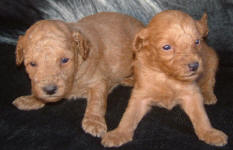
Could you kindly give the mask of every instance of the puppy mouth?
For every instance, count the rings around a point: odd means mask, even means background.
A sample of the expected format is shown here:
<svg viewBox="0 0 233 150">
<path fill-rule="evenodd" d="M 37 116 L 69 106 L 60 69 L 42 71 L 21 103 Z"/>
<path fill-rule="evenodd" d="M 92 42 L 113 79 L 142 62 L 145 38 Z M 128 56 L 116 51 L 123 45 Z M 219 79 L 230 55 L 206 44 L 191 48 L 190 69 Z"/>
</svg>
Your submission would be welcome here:
<svg viewBox="0 0 233 150">
<path fill-rule="evenodd" d="M 199 72 L 192 72 L 187 75 L 183 76 L 184 78 L 189 79 L 193 79 L 197 78 L 199 74 L 197 73 Z"/>
<path fill-rule="evenodd" d="M 197 74 L 197 72 L 192 72 L 186 77 L 190 77 L 198 75 Z"/>
<path fill-rule="evenodd" d="M 60 100 L 64 97 L 65 91 L 65 90 L 61 84 L 58 84 L 51 83 L 47 84 L 34 84 L 33 88 L 32 89 L 32 94 L 39 99 L 44 102 L 48 103 L 52 102 L 56 102 Z"/>
<path fill-rule="evenodd" d="M 37 95 L 37 97 L 41 100 L 45 102 L 56 102 L 62 99 L 62 95 L 58 95 L 54 94 L 55 95 Z"/>
</svg>

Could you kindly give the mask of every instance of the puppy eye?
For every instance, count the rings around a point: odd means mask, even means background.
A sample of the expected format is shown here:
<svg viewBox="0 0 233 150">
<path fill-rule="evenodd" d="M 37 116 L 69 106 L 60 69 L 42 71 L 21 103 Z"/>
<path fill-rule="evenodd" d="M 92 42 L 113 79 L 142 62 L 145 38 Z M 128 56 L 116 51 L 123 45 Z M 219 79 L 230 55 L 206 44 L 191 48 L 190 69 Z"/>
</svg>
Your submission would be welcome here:
<svg viewBox="0 0 233 150">
<path fill-rule="evenodd" d="M 200 40 L 198 38 L 195 42 L 196 45 L 199 45 L 200 44 Z"/>
<path fill-rule="evenodd" d="M 171 48 L 171 46 L 170 45 L 167 45 L 163 46 L 163 49 L 166 50 L 170 50 Z"/>
<path fill-rule="evenodd" d="M 62 58 L 61 61 L 63 64 L 67 63 L 69 60 L 69 58 Z"/>
<path fill-rule="evenodd" d="M 34 62 L 30 62 L 30 66 L 35 67 L 38 65 Z"/>
</svg>

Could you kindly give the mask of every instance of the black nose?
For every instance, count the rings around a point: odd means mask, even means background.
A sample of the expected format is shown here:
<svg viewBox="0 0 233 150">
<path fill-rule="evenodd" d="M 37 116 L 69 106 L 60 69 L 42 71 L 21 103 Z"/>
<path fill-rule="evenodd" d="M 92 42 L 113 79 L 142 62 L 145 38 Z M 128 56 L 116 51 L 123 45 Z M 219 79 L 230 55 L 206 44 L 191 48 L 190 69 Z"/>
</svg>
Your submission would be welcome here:
<svg viewBox="0 0 233 150">
<path fill-rule="evenodd" d="M 56 85 L 49 85 L 44 87 L 43 86 L 43 90 L 46 94 L 51 95 L 52 95 L 56 93 L 57 87 Z"/>
<path fill-rule="evenodd" d="M 199 65 L 199 63 L 197 62 L 192 63 L 188 64 L 188 66 L 191 72 L 192 71 L 196 71 L 198 69 Z"/>
</svg>

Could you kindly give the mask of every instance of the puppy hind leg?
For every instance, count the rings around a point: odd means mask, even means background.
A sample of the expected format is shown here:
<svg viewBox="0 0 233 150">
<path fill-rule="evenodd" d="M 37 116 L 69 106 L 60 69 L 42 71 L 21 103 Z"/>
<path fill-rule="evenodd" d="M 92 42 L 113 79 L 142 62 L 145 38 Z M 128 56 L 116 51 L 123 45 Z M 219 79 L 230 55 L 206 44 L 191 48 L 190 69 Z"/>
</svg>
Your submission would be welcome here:
<svg viewBox="0 0 233 150">
<path fill-rule="evenodd" d="M 99 137 L 103 136 L 107 131 L 107 128 L 105 120 L 105 115 L 107 104 L 108 87 L 106 83 L 104 82 L 101 82 L 97 83 L 89 89 L 89 92 L 87 101 L 87 105 L 84 117 L 82 121 L 82 127 L 85 132 L 91 134 L 92 136 Z"/>
<path fill-rule="evenodd" d="M 134 134 L 134 130 L 135 130 L 138 124 L 145 114 L 149 111 L 150 107 L 148 103 L 149 101 L 146 99 L 141 98 L 143 97 L 138 96 L 134 96 L 134 94 L 132 94 L 131 98 L 130 98 L 128 106 L 117 128 L 105 134 L 101 142 L 104 147 L 118 147 L 132 140 Z"/>
<path fill-rule="evenodd" d="M 196 96 L 191 97 L 191 96 L 186 99 L 182 100 L 181 106 L 189 117 L 193 125 L 195 132 L 199 139 L 203 141 L 208 144 L 216 146 L 224 146 L 226 143 L 227 145 L 227 140 L 228 138 L 226 134 L 221 131 L 216 129 L 212 127 L 206 113 L 204 109 L 204 106 L 202 100 L 202 96 L 199 94 L 194 95 Z"/>
<path fill-rule="evenodd" d="M 27 111 L 32 110 L 36 110 L 41 108 L 45 106 L 45 103 L 39 100 L 33 96 L 31 95 L 27 96 L 22 96 L 15 99 L 12 103 L 14 105 L 15 105 L 18 109 Z"/>
<path fill-rule="evenodd" d="M 210 48 L 206 48 L 204 52 L 205 52 L 204 67 L 204 71 L 202 77 L 199 79 L 198 84 L 200 88 L 204 99 L 204 103 L 209 105 L 211 104 L 215 104 L 217 101 L 217 99 L 214 93 L 215 78 L 218 65 L 218 58 L 215 52 L 215 51 Z"/>
</svg>

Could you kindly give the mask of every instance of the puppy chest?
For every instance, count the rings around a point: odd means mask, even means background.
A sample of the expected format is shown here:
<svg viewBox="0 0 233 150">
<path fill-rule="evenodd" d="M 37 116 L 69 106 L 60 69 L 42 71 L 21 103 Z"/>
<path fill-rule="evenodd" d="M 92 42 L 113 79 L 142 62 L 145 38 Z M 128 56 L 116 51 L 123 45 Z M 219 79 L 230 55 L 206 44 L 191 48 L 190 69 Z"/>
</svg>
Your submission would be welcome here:
<svg viewBox="0 0 233 150">
<path fill-rule="evenodd" d="M 177 104 L 177 100 L 176 102 L 175 97 L 173 94 L 168 93 L 164 93 L 164 95 L 160 93 L 158 97 L 157 96 L 154 102 L 154 104 L 160 107 L 163 107 L 170 110 L 171 109 Z"/>
<path fill-rule="evenodd" d="M 159 107 L 163 107 L 167 109 L 171 109 L 177 104 L 176 95 L 176 91 L 170 86 L 174 86 L 169 84 L 170 85 L 162 84 L 164 85 L 160 85 L 156 86 L 156 87 L 153 92 L 153 104 L 159 106 Z"/>
</svg>

